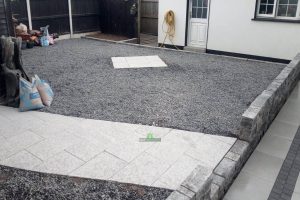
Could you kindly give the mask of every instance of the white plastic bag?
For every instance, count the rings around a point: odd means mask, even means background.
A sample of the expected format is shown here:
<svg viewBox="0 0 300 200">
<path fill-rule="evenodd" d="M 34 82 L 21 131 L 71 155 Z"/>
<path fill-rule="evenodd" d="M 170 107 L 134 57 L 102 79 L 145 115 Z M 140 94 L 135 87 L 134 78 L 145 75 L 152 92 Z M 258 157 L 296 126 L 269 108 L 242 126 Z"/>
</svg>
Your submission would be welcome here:
<svg viewBox="0 0 300 200">
<path fill-rule="evenodd" d="M 41 99 L 40 95 L 35 84 L 31 83 L 26 80 L 22 78 L 20 78 L 20 84 L 19 82 L 20 88 L 20 100 L 19 111 L 22 112 L 31 110 L 35 110 L 43 108 L 44 106 Z"/>
</svg>

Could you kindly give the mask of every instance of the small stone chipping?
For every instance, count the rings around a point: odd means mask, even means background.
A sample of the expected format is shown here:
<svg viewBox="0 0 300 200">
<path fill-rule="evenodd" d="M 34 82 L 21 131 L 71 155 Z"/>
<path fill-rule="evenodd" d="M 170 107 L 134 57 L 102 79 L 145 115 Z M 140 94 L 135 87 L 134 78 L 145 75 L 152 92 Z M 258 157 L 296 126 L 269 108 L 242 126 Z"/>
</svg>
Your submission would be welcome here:
<svg viewBox="0 0 300 200">
<path fill-rule="evenodd" d="M 190 53 L 178 51 L 173 51 L 133 46 L 81 39 L 59 41 L 56 45 L 46 48 L 36 48 L 24 51 L 24 61 L 25 69 L 32 74 L 36 73 L 42 78 L 48 80 L 53 88 L 56 95 L 52 107 L 44 109 L 45 112 L 96 119 L 159 126 L 212 134 L 225 135 L 232 135 L 239 125 L 241 116 L 250 104 L 272 81 L 280 72 L 285 65 L 261 62 L 211 55 Z M 136 56 L 150 56 L 157 55 L 170 67 L 166 68 L 120 69 L 113 69 L 111 57 Z"/>
</svg>

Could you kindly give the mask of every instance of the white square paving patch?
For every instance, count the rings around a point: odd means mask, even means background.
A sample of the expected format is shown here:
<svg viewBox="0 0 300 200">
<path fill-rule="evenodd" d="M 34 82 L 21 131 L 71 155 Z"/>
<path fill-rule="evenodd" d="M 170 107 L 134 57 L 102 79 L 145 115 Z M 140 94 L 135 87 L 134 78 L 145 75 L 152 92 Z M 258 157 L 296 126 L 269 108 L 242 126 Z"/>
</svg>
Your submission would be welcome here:
<svg viewBox="0 0 300 200">
<path fill-rule="evenodd" d="M 167 66 L 165 62 L 161 60 L 159 56 L 155 55 L 156 56 L 144 56 L 126 57 L 113 57 L 111 58 L 113 63 L 114 68 L 118 69 L 119 68 L 139 68 L 158 67 L 167 67 Z"/>
</svg>

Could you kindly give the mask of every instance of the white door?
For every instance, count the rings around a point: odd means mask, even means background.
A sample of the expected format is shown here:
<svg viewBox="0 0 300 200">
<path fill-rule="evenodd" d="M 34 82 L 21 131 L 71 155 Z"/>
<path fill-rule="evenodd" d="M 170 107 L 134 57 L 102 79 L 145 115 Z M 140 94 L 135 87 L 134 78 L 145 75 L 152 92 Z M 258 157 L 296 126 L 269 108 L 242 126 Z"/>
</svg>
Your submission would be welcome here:
<svg viewBox="0 0 300 200">
<path fill-rule="evenodd" d="M 207 37 L 209 9 L 209 0 L 190 0 L 189 11 L 189 21 L 188 42 L 188 46 L 194 47 L 205 48 L 206 48 Z"/>
</svg>

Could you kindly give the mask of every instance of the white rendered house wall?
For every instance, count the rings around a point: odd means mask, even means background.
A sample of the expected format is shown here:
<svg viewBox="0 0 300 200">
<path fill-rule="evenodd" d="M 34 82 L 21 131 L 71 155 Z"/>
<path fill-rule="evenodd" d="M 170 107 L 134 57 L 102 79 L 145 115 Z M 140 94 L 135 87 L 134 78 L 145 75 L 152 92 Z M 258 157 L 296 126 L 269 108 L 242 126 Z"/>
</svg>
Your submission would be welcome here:
<svg viewBox="0 0 300 200">
<path fill-rule="evenodd" d="M 253 21 L 255 10 L 256 0 L 245 0 L 241 1 L 235 0 L 211 0 L 211 8 L 209 24 L 208 49 L 245 54 L 269 57 L 273 58 L 286 59 L 291 60 L 300 50 L 300 24 L 296 23 L 278 22 L 257 21 Z"/>
<path fill-rule="evenodd" d="M 159 12 L 158 33 L 158 41 L 159 43 L 163 43 L 165 36 L 165 34 L 162 28 L 164 20 L 164 16 L 166 12 L 170 10 L 174 11 L 175 15 L 175 25 L 176 29 L 175 36 L 173 40 L 174 44 L 180 46 L 185 46 L 186 28 L 186 22 L 187 0 L 160 0 L 159 3 Z M 170 45 L 173 43 L 167 39 L 165 43 Z M 164 29 L 167 30 L 167 26 L 164 26 Z"/>
</svg>

